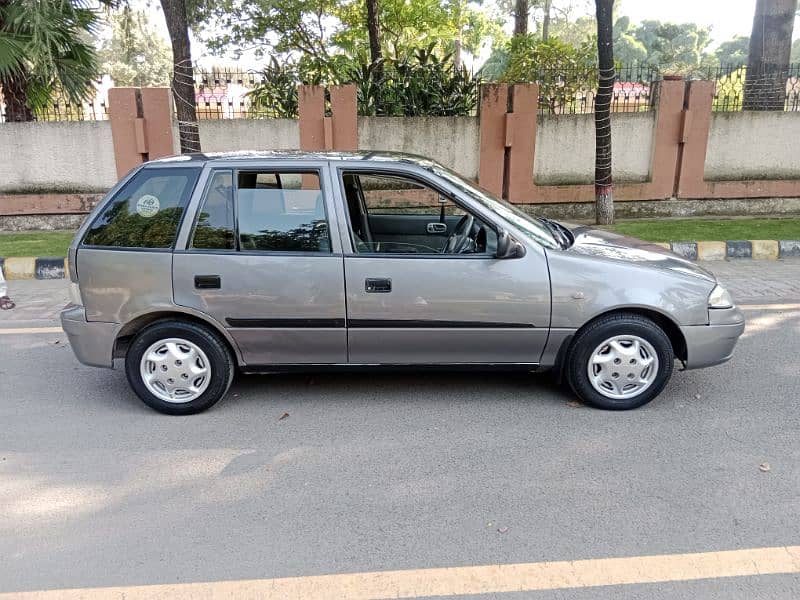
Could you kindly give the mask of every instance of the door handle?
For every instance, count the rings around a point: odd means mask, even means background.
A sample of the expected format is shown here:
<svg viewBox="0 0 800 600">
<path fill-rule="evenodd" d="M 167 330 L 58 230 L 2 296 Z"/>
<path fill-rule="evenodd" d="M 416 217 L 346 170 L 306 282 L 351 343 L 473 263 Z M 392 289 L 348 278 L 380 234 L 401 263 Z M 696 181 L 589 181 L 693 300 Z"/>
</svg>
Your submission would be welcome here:
<svg viewBox="0 0 800 600">
<path fill-rule="evenodd" d="M 429 234 L 439 234 L 446 233 L 447 229 L 447 225 L 445 223 L 437 222 L 428 223 L 426 229 Z"/>
<path fill-rule="evenodd" d="M 221 289 L 221 279 L 219 275 L 196 275 L 194 278 L 194 285 L 196 289 Z"/>
<path fill-rule="evenodd" d="M 389 293 L 392 289 L 391 279 L 385 278 L 367 278 L 365 281 L 365 291 L 368 293 Z"/>
</svg>

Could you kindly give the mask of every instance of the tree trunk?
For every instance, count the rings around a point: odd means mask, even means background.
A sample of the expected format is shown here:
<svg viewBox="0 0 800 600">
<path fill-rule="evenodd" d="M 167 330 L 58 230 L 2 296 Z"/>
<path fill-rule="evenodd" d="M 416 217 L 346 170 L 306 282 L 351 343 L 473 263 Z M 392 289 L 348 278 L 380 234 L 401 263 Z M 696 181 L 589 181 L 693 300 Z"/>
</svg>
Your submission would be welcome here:
<svg viewBox="0 0 800 600">
<path fill-rule="evenodd" d="M 33 121 L 35 116 L 28 105 L 27 98 L 26 73 L 20 70 L 12 75 L 0 78 L 0 86 L 5 106 L 5 121 L 10 122 Z M 7 6 L 11 0 L 0 0 L 0 8 Z M 4 29 L 4 24 L 1 12 L 0 15 L 0 30 Z"/>
<path fill-rule="evenodd" d="M 164 12 L 172 46 L 173 56 L 173 68 L 172 91 L 175 104 L 179 130 L 179 137 L 182 154 L 201 151 L 195 101 L 194 76 L 188 28 L 185 0 L 161 0 L 161 5 Z"/>
<path fill-rule="evenodd" d="M 382 56 L 379 11 L 378 0 L 366 0 L 367 18 L 367 27 L 369 40 L 370 56 L 373 67 L 373 81 L 377 84 L 382 76 L 383 69 L 382 66 Z"/>
<path fill-rule="evenodd" d="M 34 121 L 35 117 L 27 102 L 27 91 L 25 81 L 25 75 L 21 73 L 17 73 L 9 77 L 3 77 L 0 81 L 0 87 L 2 87 L 3 98 L 5 103 L 5 118 L 6 122 L 21 122 Z"/>
<path fill-rule="evenodd" d="M 750 40 L 749 55 L 745 84 L 743 110 L 784 110 L 785 106 L 794 21 L 798 6 L 798 0 L 757 0 Z"/>
<path fill-rule="evenodd" d="M 598 90 L 595 101 L 596 156 L 595 167 L 596 224 L 613 224 L 614 218 L 612 167 L 611 108 L 615 78 L 615 70 L 613 54 L 613 8 L 614 0 L 595 0 L 597 17 L 598 71 Z"/>
<path fill-rule="evenodd" d="M 529 0 L 515 0 L 514 21 L 514 26 L 513 35 L 524 35 L 528 33 L 529 4 Z"/>
<path fill-rule="evenodd" d="M 551 10 L 552 0 L 544 0 L 544 12 L 542 32 L 542 40 L 546 42 L 549 38 L 549 33 L 551 18 L 550 14 Z"/>
</svg>

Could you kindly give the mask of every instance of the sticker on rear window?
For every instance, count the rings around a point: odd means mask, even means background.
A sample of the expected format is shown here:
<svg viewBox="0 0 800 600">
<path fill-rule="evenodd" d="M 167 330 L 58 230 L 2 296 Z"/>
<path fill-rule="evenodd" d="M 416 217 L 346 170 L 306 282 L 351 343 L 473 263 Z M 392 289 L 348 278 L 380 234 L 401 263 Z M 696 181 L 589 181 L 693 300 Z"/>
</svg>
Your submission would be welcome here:
<svg viewBox="0 0 800 600">
<path fill-rule="evenodd" d="M 147 194 L 139 198 L 136 205 L 137 213 L 143 217 L 148 218 L 155 216 L 160 211 L 160 202 L 158 198 L 152 195 Z"/>
</svg>

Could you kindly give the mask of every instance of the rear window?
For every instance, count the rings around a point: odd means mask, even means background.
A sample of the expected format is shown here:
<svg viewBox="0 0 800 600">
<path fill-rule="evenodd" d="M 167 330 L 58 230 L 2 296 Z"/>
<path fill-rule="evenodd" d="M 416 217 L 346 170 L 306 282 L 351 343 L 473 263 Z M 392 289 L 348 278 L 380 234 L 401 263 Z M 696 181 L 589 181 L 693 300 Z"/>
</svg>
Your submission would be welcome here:
<svg viewBox="0 0 800 600">
<path fill-rule="evenodd" d="M 200 172 L 200 168 L 145 168 L 138 172 L 117 194 L 92 223 L 83 240 L 83 245 L 104 247 L 165 249 L 173 247 L 182 217 Z"/>
</svg>

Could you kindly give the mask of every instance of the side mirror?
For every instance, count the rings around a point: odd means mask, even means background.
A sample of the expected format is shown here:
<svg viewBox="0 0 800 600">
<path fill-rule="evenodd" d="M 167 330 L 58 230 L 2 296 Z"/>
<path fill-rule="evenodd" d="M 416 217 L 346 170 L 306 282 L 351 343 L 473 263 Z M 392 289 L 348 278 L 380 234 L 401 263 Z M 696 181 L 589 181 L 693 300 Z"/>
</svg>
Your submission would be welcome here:
<svg viewBox="0 0 800 600">
<path fill-rule="evenodd" d="M 503 230 L 498 231 L 497 247 L 495 257 L 499 259 L 511 259 L 524 257 L 526 253 L 525 247 L 517 240 Z"/>
</svg>

